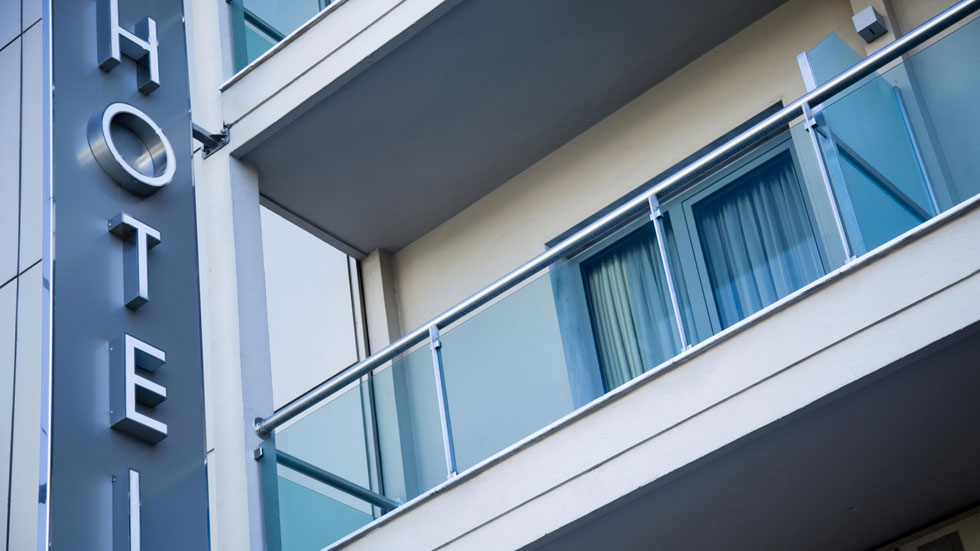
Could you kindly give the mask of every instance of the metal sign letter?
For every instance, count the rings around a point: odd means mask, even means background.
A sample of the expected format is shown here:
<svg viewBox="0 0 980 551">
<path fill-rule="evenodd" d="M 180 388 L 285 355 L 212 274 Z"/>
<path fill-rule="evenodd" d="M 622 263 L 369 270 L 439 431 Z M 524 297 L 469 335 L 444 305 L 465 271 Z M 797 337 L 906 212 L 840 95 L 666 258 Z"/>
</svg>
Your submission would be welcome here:
<svg viewBox="0 0 980 551">
<path fill-rule="evenodd" d="M 140 475 L 137 471 L 129 469 L 112 477 L 113 487 L 112 497 L 113 505 L 112 534 L 113 540 L 113 551 L 141 551 L 141 541 L 140 526 L 141 522 Z"/>
<path fill-rule="evenodd" d="M 90 119 L 88 126 L 88 139 L 91 150 L 101 168 L 115 181 L 130 192 L 142 196 L 149 196 L 172 181 L 176 172 L 175 154 L 170 142 L 164 134 L 161 128 L 144 112 L 130 105 L 123 103 L 113 103 L 106 107 L 102 114 L 97 114 Z M 123 155 L 115 143 L 112 133 L 113 125 L 131 132 L 139 140 L 144 150 L 130 159 Z"/>
<path fill-rule="evenodd" d="M 156 444 L 167 436 L 167 425 L 139 412 L 136 407 L 137 402 L 151 408 L 164 401 L 167 396 L 166 388 L 135 372 L 137 367 L 150 372 L 155 371 L 165 363 L 166 357 L 164 352 L 128 334 L 125 334 L 112 340 L 110 345 L 110 419 L 112 428 L 123 432 L 150 444 Z"/>
<path fill-rule="evenodd" d="M 99 68 L 106 72 L 110 71 L 121 63 L 121 55 L 125 55 L 137 63 L 137 86 L 139 91 L 147 95 L 160 87 L 158 43 L 155 19 L 147 17 L 137 23 L 134 34 L 124 29 L 119 25 L 118 8 L 118 0 L 98 0 L 97 11 L 97 44 Z M 145 39 L 137 35 L 145 36 Z"/>
<path fill-rule="evenodd" d="M 124 301 L 126 306 L 133 310 L 137 309 L 149 300 L 148 279 L 148 250 L 161 242 L 160 232 L 146 224 L 124 213 L 119 213 L 109 221 L 109 231 L 124 240 Z"/>
</svg>

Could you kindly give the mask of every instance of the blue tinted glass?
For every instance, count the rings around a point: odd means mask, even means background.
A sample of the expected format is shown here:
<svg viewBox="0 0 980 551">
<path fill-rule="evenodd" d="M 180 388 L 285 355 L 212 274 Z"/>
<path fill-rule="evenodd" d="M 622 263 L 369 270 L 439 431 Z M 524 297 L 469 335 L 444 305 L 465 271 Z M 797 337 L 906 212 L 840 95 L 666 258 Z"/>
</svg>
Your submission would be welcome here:
<svg viewBox="0 0 980 551">
<path fill-rule="evenodd" d="M 977 92 L 980 88 L 980 68 L 975 60 L 980 47 L 980 19 L 976 19 L 906 61 L 904 66 L 891 70 L 888 75 L 897 74 L 895 80 L 901 82 L 917 134 L 942 208 L 947 208 L 980 192 L 980 133 L 977 129 L 980 122 L 980 104 L 977 100 Z"/>
<path fill-rule="evenodd" d="M 816 239 L 791 155 L 785 151 L 694 206 L 693 211 L 716 306 L 722 326 L 727 327 L 793 292 L 822 275 L 824 271 Z"/>
<path fill-rule="evenodd" d="M 837 192 L 852 247 L 859 253 L 872 249 L 936 213 L 920 159 L 913 144 L 907 112 L 907 100 L 900 89 L 884 78 L 869 77 L 853 87 L 844 95 L 824 105 L 817 115 L 821 142 Z M 859 61 L 860 57 L 836 34 L 832 34 L 807 54 L 819 85 Z"/>
<path fill-rule="evenodd" d="M 392 366 L 375 375 L 373 379 L 377 426 L 385 494 L 393 498 L 411 499 L 445 481 L 447 474 L 431 353 L 428 346 L 424 346 L 394 362 Z"/>
<path fill-rule="evenodd" d="M 373 516 L 364 510 L 356 508 L 336 500 L 312 488 L 315 482 L 298 483 L 282 477 L 279 480 L 279 516 L 281 520 L 282 551 L 313 551 L 318 550 L 343 537 L 373 520 Z"/>
<path fill-rule="evenodd" d="M 443 332 L 441 337 L 447 391 L 458 467 L 466 469 L 570 412 L 573 407 L 550 278 L 543 274 L 535 280 L 507 296 L 455 327 Z"/>
<path fill-rule="evenodd" d="M 281 1 L 259 0 L 243 0 L 244 8 L 283 35 L 287 35 L 300 26 L 320 11 L 320 0 L 285 0 Z"/>
<path fill-rule="evenodd" d="M 583 274 L 604 383 L 607 390 L 614 388 L 656 366 L 680 351 L 680 342 L 654 227 L 649 223 L 603 252 L 582 265 Z"/>
<path fill-rule="evenodd" d="M 251 23 L 247 21 L 245 23 L 245 46 L 248 62 L 254 61 L 270 48 L 276 44 L 276 40 L 263 33 L 259 30 Z"/>
</svg>

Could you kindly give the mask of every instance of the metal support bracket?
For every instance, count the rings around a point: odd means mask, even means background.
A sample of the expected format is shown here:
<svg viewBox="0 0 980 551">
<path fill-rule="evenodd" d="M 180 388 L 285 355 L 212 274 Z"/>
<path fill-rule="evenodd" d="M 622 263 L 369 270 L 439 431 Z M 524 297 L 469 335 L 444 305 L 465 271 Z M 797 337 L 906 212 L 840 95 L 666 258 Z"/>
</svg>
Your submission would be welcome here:
<svg viewBox="0 0 980 551">
<path fill-rule="evenodd" d="M 207 158 L 212 154 L 219 150 L 229 143 L 230 139 L 229 127 L 225 125 L 220 133 L 211 133 L 195 123 L 192 123 L 192 134 L 193 138 L 202 144 L 203 158 Z"/>
<path fill-rule="evenodd" d="M 803 124 L 807 131 L 809 131 L 817 127 L 817 122 L 812 110 L 808 104 L 804 103 L 802 108 L 803 112 L 804 118 Z"/>
</svg>

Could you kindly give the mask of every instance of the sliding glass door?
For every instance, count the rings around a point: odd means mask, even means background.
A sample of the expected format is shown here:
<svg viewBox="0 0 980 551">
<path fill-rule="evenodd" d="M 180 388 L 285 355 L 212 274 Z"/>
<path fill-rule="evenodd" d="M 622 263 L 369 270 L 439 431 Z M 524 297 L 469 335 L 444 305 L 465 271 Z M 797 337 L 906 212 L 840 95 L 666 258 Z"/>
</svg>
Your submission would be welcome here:
<svg viewBox="0 0 980 551">
<path fill-rule="evenodd" d="M 709 316 L 717 330 L 724 329 L 793 292 L 824 274 L 825 268 L 810 212 L 805 200 L 797 166 L 790 149 L 781 146 L 748 167 L 683 201 L 681 206 L 691 235 L 690 259 L 697 263 L 701 287 L 707 297 Z"/>
<path fill-rule="evenodd" d="M 574 263 L 583 297 L 579 312 L 587 310 L 596 367 L 600 373 L 605 392 L 649 370 L 681 352 L 682 342 L 667 280 L 671 276 L 686 339 L 692 345 L 740 321 L 824 275 L 832 265 L 820 226 L 832 225 L 824 209 L 813 209 L 812 196 L 790 132 L 786 131 L 710 177 L 664 200 L 660 210 L 665 251 L 660 251 L 655 223 L 643 218 L 578 257 Z M 557 298 L 566 305 L 575 303 L 574 294 L 567 291 Z M 570 355 L 566 349 L 566 357 L 588 357 L 581 349 Z M 575 313 L 567 305 L 562 317 Z"/>
</svg>

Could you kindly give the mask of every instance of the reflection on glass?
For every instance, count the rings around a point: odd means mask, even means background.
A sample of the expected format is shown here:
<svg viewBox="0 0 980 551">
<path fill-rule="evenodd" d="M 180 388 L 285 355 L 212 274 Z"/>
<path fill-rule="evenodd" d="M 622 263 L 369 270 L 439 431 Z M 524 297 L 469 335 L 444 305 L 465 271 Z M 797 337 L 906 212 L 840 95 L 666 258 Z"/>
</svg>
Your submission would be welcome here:
<svg viewBox="0 0 980 551">
<path fill-rule="evenodd" d="M 680 351 L 681 346 L 656 235 L 652 224 L 645 225 L 582 265 L 583 274 L 605 389 L 612 389 L 654 367 Z"/>
<path fill-rule="evenodd" d="M 442 353 L 457 463 L 461 470 L 466 469 L 570 412 L 573 408 L 550 279 L 539 277 L 456 326 L 441 333 Z"/>
<path fill-rule="evenodd" d="M 446 480 L 447 475 L 440 419 L 435 389 L 434 372 L 428 344 L 394 362 L 392 366 L 377 374 L 373 378 L 378 437 L 385 495 L 392 498 L 412 499 Z"/>
<path fill-rule="evenodd" d="M 373 520 L 373 516 L 362 507 L 353 507 L 346 503 L 329 496 L 315 489 L 318 483 L 309 479 L 298 482 L 293 479 L 299 476 L 280 466 L 279 491 L 279 516 L 281 524 L 282 551 L 313 551 L 321 549 Z"/>
<path fill-rule="evenodd" d="M 722 327 L 728 327 L 823 275 L 824 271 L 815 235 L 791 156 L 787 150 L 694 206 L 694 214 L 711 284 L 711 289 Z"/>
<path fill-rule="evenodd" d="M 241 0 L 242 8 L 240 16 L 244 18 L 245 34 L 245 57 L 240 63 L 242 67 L 257 58 L 330 4 L 332 0 L 286 0 L 280 1 L 258 0 Z"/>
<path fill-rule="evenodd" d="M 942 114 L 955 105 L 957 122 L 969 118 L 973 101 L 950 102 L 947 96 L 936 102 L 936 91 L 959 90 L 977 83 L 977 71 L 968 69 L 970 61 L 963 56 L 980 42 L 975 21 L 882 75 L 869 76 L 817 110 L 817 131 L 852 246 L 858 255 L 880 245 L 926 220 L 966 196 L 951 175 L 949 157 L 942 151 L 948 146 L 960 143 L 963 136 L 970 140 L 975 132 L 949 131 L 947 124 L 937 125 L 936 120 L 952 121 Z M 860 59 L 836 34 L 832 34 L 808 53 L 818 83 L 828 80 Z M 974 155 L 963 155 L 961 151 L 953 165 L 973 162 Z M 939 137 L 949 133 L 953 139 L 944 141 Z M 969 168 L 964 176 L 973 177 Z M 953 64 L 959 69 L 947 71 Z"/>
<path fill-rule="evenodd" d="M 313 466 L 366 488 L 377 489 L 377 479 L 371 476 L 371 463 L 373 456 L 368 447 L 368 435 L 364 421 L 365 404 L 364 385 L 357 385 L 340 394 L 294 423 L 278 431 L 269 454 L 271 461 L 280 452 L 299 458 Z M 278 519 L 283 551 L 320 549 L 374 519 L 374 512 L 371 505 L 322 481 L 277 462 L 274 469 L 278 503 Z M 266 515 L 275 515 L 266 522 L 276 522 L 275 512 L 267 510 Z"/>
</svg>

